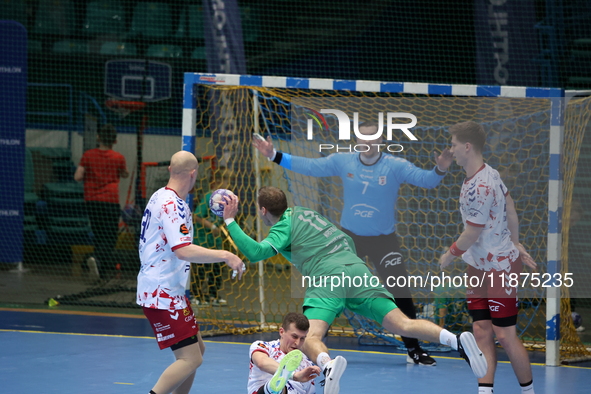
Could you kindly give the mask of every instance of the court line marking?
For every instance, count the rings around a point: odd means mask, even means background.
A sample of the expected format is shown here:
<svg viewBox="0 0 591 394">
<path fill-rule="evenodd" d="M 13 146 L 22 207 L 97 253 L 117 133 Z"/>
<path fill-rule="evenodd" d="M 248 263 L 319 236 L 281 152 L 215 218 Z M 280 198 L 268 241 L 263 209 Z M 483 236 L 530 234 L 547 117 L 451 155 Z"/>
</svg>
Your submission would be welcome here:
<svg viewBox="0 0 591 394">
<path fill-rule="evenodd" d="M 123 338 L 140 339 L 150 339 L 154 340 L 154 336 L 134 336 L 124 335 L 102 334 L 74 333 L 54 332 L 27 330 L 22 330 L 0 329 L 0 332 L 10 332 L 25 333 L 44 334 L 65 335 L 80 336 L 103 337 Z M 391 353 L 376 351 L 370 351 L 347 349 L 336 349 L 332 348 L 329 350 L 334 351 L 367 354 L 373 354 L 399 356 L 407 356 L 403 353 Z M 217 343 L 235 345 L 249 346 L 252 344 L 250 343 L 206 340 L 202 340 L 207 343 Z M 560 365 L 560 367 L 578 369 L 591 370 L 591 367 L 587 367 L 568 365 Z M 454 360 L 463 360 L 463 358 L 446 356 L 431 356 L 434 358 Z M 533 366 L 547 367 L 544 363 L 530 363 Z M 497 361 L 500 363 L 510 364 L 510 361 Z"/>
</svg>

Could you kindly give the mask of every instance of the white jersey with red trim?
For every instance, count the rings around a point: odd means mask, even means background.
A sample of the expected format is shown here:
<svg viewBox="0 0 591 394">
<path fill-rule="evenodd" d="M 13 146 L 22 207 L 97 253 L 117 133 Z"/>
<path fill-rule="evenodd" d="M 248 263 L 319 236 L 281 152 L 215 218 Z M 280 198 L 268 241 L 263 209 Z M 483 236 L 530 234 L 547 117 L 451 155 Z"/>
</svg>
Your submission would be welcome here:
<svg viewBox="0 0 591 394">
<path fill-rule="evenodd" d="M 511 262 L 518 258 L 519 252 L 511 240 L 511 233 L 507 225 L 506 198 L 508 192 L 498 172 L 487 164 L 484 164 L 474 176 L 465 180 L 462 186 L 460 194 L 460 209 L 464 226 L 471 225 L 484 228 L 478 240 L 461 256 L 465 262 L 480 270 L 488 271 L 492 269 L 499 270 L 509 269 Z"/>
<path fill-rule="evenodd" d="M 143 307 L 159 309 L 166 309 L 172 311 L 182 309 L 187 306 L 185 291 L 186 284 L 190 271 L 190 263 L 176 257 L 174 251 L 179 248 L 191 244 L 193 237 L 192 215 L 188 205 L 173 189 L 161 188 L 152 195 L 143 214 L 139 244 L 139 251 L 141 266 L 138 276 L 137 293 L 137 303 Z"/>
<path fill-rule="evenodd" d="M 259 388 L 272 379 L 273 375 L 259 369 L 252 361 L 252 354 L 258 351 L 263 352 L 279 363 L 286 354 L 280 349 L 280 339 L 269 342 L 261 341 L 255 341 L 250 347 L 249 354 L 250 360 L 250 367 L 247 390 L 248 388 L 248 394 L 256 394 Z M 305 383 L 289 380 L 286 386 L 288 394 L 312 394 L 316 393 L 314 380 Z M 314 364 L 304 355 L 299 367 L 296 372 Z"/>
</svg>

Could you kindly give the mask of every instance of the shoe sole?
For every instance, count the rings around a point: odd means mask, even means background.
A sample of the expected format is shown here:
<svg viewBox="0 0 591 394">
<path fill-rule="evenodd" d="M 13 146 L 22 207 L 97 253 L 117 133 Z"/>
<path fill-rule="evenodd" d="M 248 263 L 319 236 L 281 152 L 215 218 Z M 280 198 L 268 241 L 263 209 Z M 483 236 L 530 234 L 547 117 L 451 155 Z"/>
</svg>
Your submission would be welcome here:
<svg viewBox="0 0 591 394">
<path fill-rule="evenodd" d="M 436 361 L 435 361 L 431 364 L 425 364 L 420 362 L 415 362 L 413 358 L 411 358 L 407 353 L 407 358 L 406 360 L 408 364 L 414 364 L 418 365 L 431 367 L 432 366 L 436 366 Z"/>
<path fill-rule="evenodd" d="M 469 364 L 474 374 L 477 378 L 481 378 L 485 376 L 487 372 L 487 362 L 482 352 L 478 347 L 475 339 L 472 333 L 468 332 L 463 332 L 460 336 L 460 341 L 463 348 L 469 360 Z"/>
<path fill-rule="evenodd" d="M 282 392 L 283 389 L 286 385 L 288 380 L 292 378 L 293 374 L 297 369 L 300 366 L 303 356 L 302 352 L 299 350 L 293 350 L 286 355 L 281 361 L 279 366 L 276 372 L 272 378 L 269 383 L 269 388 L 274 392 L 278 394 Z"/>
<path fill-rule="evenodd" d="M 341 356 L 337 356 L 334 360 L 332 365 L 332 369 L 329 375 L 326 379 L 324 390 L 324 394 L 338 394 L 340 389 L 339 381 L 347 366 L 347 360 Z"/>
</svg>

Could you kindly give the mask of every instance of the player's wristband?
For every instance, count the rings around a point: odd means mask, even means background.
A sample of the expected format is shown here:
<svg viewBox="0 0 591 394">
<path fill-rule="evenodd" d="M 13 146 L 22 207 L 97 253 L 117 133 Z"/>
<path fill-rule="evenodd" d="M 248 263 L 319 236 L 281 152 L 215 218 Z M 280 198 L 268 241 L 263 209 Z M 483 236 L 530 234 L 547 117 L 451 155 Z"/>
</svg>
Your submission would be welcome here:
<svg viewBox="0 0 591 394">
<path fill-rule="evenodd" d="M 436 165 L 435 170 L 436 174 L 441 176 L 446 174 L 447 172 L 448 171 L 443 171 L 437 166 L 439 165 Z"/>
<path fill-rule="evenodd" d="M 235 219 L 231 218 L 226 218 L 228 219 L 224 219 L 224 220 L 226 224 L 227 225 L 228 225 L 235 221 Z"/>
<path fill-rule="evenodd" d="M 275 148 L 273 148 L 273 153 L 272 157 L 266 159 L 269 161 L 274 161 L 275 158 L 277 154 L 277 152 Z"/>
<path fill-rule="evenodd" d="M 456 242 L 455 242 L 450 246 L 449 250 L 451 254 L 458 257 L 462 255 L 462 254 L 466 252 L 465 250 L 462 250 L 457 247 Z"/>
<path fill-rule="evenodd" d="M 273 159 L 270 161 L 276 162 L 274 163 L 280 164 L 283 157 L 283 153 L 280 151 L 275 151 L 275 153 Z"/>
</svg>

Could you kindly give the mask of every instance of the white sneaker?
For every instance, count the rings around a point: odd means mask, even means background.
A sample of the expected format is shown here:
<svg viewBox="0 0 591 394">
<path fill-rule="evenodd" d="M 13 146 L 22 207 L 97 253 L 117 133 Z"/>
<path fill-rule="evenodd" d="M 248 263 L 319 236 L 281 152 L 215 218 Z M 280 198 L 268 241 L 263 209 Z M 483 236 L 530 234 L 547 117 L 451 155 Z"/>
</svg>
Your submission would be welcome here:
<svg viewBox="0 0 591 394">
<path fill-rule="evenodd" d="M 337 356 L 326 365 L 324 371 L 325 378 L 324 383 L 324 394 L 338 394 L 340 389 L 339 381 L 347 366 L 347 362 L 345 358 L 341 356 Z"/>
<path fill-rule="evenodd" d="M 461 356 L 467 361 L 476 377 L 481 378 L 485 376 L 488 368 L 486 359 L 482 352 L 478 347 L 472 333 L 468 332 L 464 332 L 457 335 L 457 349 Z"/>
<path fill-rule="evenodd" d="M 227 304 L 227 300 L 226 300 L 222 298 L 219 298 L 215 300 L 216 303 L 222 306 L 228 305 Z"/>
<path fill-rule="evenodd" d="M 303 353 L 299 350 L 296 349 L 291 351 L 283 357 L 276 372 L 269 382 L 267 386 L 270 392 L 274 394 L 281 394 L 287 383 L 293 376 L 294 373 L 299 367 L 303 357 Z"/>
</svg>

